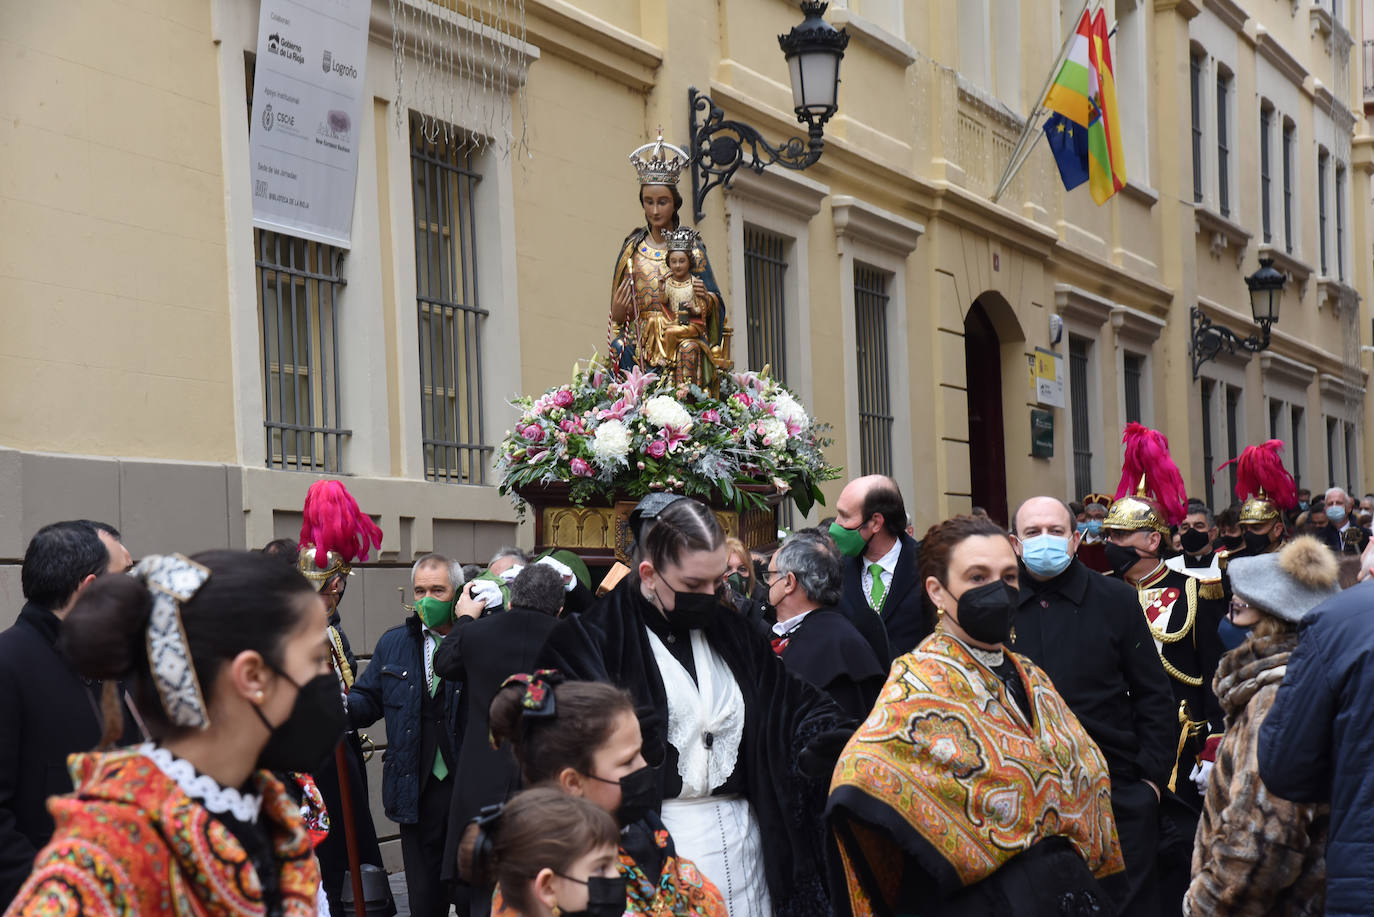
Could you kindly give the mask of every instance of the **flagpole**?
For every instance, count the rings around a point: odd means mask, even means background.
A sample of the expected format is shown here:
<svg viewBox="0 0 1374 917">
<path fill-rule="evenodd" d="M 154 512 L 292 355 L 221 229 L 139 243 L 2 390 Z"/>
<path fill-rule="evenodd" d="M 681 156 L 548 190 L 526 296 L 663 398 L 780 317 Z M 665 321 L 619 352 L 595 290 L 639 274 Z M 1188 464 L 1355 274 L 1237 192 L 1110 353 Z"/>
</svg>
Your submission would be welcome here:
<svg viewBox="0 0 1374 917">
<path fill-rule="evenodd" d="M 1036 122 L 1044 107 L 1044 100 L 1067 55 L 1077 31 L 1078 24 L 1094 0 L 1085 0 L 1079 14 L 1073 19 L 1073 29 L 1065 37 L 1055 61 L 1049 71 L 1040 91 L 1036 97 L 1036 103 L 1017 142 L 1014 147 L 1006 168 L 991 198 L 991 202 L 996 203 L 1034 148 L 1034 144 L 1022 155 L 1024 145 L 1034 129 Z"/>
</svg>

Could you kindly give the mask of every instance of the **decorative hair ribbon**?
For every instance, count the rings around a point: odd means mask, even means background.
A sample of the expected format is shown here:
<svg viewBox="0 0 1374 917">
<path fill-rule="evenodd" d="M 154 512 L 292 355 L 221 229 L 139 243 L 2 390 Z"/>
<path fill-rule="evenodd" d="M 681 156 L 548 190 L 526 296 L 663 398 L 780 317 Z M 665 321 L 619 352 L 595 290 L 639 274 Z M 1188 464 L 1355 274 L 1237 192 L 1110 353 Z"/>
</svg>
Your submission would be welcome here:
<svg viewBox="0 0 1374 917">
<path fill-rule="evenodd" d="M 510 676 L 501 686 L 502 690 L 509 686 L 518 684 L 524 686 L 524 694 L 522 700 L 523 718 L 551 718 L 557 715 L 554 688 L 566 680 L 558 670 L 546 669 L 529 674 L 522 673 Z"/>
<path fill-rule="evenodd" d="M 184 728 L 206 728 L 209 724 L 208 710 L 195 671 L 180 612 L 181 604 L 191 599 L 211 575 L 209 569 L 180 554 L 146 556 L 130 574 L 142 581 L 151 594 L 153 601 L 147 629 L 147 647 L 150 671 L 165 711 L 173 725 Z"/>
</svg>

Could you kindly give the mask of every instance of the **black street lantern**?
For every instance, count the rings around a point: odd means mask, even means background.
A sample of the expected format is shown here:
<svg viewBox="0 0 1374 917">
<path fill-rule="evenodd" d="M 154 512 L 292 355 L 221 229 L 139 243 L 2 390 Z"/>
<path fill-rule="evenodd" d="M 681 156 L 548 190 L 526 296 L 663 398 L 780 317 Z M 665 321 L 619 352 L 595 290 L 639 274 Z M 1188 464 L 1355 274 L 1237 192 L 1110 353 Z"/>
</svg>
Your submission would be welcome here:
<svg viewBox="0 0 1374 917">
<path fill-rule="evenodd" d="M 1197 379 L 1200 366 L 1224 352 L 1234 356 L 1238 352 L 1257 353 L 1267 349 L 1271 342 L 1271 327 L 1278 323 L 1283 288 L 1286 284 L 1286 276 L 1274 268 L 1272 258 L 1260 258 L 1260 269 L 1245 278 L 1250 297 L 1253 318 L 1261 333 L 1244 338 L 1224 326 L 1217 325 L 1196 306 L 1191 309 L 1192 334 L 1191 345 L 1193 378 Z"/>
<path fill-rule="evenodd" d="M 748 165 L 758 174 L 773 163 L 795 170 L 804 170 L 819 160 L 823 147 L 823 127 L 837 110 L 839 66 L 849 39 L 846 29 L 836 30 L 821 18 L 829 3 L 818 0 L 803 0 L 801 6 L 805 19 L 778 40 L 789 66 L 797 122 L 808 126 L 808 140 L 793 136 L 777 148 L 766 141 L 756 129 L 742 122 L 724 119 L 724 113 L 707 94 L 689 88 L 690 147 L 694 214 L 697 221 L 704 219 L 704 198 L 717 184 L 728 186 L 736 170 L 745 163 L 746 147 L 749 155 Z M 704 124 L 698 121 L 699 112 L 706 112 Z"/>
</svg>

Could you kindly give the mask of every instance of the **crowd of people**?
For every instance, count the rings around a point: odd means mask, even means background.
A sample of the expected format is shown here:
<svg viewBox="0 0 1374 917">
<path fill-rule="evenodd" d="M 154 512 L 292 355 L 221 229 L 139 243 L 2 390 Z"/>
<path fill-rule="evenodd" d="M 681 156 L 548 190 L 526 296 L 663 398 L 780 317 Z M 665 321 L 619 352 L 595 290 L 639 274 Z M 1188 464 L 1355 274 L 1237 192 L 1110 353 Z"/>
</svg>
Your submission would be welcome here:
<svg viewBox="0 0 1374 917">
<path fill-rule="evenodd" d="M 406 611 L 360 666 L 338 615 L 352 568 L 381 546 L 381 533 L 338 481 L 316 482 L 306 501 L 301 537 L 253 551 L 131 557 L 114 528 L 87 520 L 53 523 L 33 535 L 22 563 L 23 611 L 0 639 L 0 908 L 13 917 L 110 914 L 393 915 L 365 766 L 382 722 L 381 808 L 397 824 L 411 914 L 522 917 L 645 915 L 1168 915 L 1368 913 L 1374 885 L 1368 813 L 1374 635 L 1369 522 L 1374 503 L 1332 487 L 1316 504 L 1283 467 L 1278 442 L 1247 448 L 1236 462 L 1238 504 L 1215 509 L 1188 498 L 1162 435 L 1131 424 L 1117 493 L 1026 498 L 1003 525 L 979 510 L 934 524 L 917 540 L 898 485 L 878 475 L 847 482 L 830 518 L 761 553 L 728 536 L 713 510 L 693 498 L 653 493 L 629 516 L 634 555 L 598 581 L 575 555 L 503 549 L 482 569 L 431 553 L 414 561 Z"/>
</svg>

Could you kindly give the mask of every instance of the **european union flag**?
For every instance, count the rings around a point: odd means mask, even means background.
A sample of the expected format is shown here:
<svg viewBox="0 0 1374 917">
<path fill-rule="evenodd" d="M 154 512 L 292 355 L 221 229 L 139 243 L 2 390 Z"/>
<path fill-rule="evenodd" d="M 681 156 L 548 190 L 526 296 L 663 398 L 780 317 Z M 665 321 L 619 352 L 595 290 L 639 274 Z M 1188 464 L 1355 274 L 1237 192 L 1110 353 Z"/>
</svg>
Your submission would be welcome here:
<svg viewBox="0 0 1374 917">
<path fill-rule="evenodd" d="M 1089 140 L 1087 128 L 1055 112 L 1045 123 L 1043 128 L 1066 189 L 1071 190 L 1089 179 L 1088 159 L 1089 155 Z"/>
</svg>

